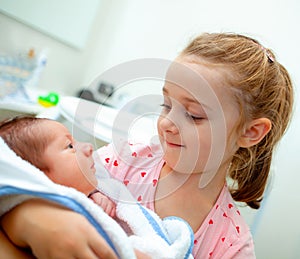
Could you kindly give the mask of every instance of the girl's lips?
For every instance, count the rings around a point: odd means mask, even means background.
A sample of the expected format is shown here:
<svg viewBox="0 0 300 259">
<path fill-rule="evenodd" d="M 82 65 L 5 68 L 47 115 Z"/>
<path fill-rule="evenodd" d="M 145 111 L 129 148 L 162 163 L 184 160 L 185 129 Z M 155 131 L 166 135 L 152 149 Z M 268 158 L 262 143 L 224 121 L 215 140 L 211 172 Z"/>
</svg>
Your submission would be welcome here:
<svg viewBox="0 0 300 259">
<path fill-rule="evenodd" d="M 179 147 L 183 147 L 183 145 L 173 143 L 166 141 L 166 143 L 168 146 L 176 148 L 177 147 L 178 148 Z"/>
</svg>

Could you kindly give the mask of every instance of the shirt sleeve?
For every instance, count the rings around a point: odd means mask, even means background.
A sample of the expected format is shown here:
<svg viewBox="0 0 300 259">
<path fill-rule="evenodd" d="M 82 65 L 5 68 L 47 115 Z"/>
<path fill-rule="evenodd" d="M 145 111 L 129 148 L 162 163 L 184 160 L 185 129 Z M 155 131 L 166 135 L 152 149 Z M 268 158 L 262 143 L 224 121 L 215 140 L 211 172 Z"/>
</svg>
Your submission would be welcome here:
<svg viewBox="0 0 300 259">
<path fill-rule="evenodd" d="M 101 166 L 103 170 L 99 170 L 101 171 L 96 173 L 101 177 L 101 174 L 107 174 L 116 179 L 122 182 L 123 182 L 124 179 L 127 171 L 128 171 L 128 166 L 130 165 L 130 161 L 127 160 L 129 150 L 127 149 L 128 145 L 129 144 L 124 141 L 123 141 L 119 143 L 117 147 L 112 143 L 109 144 L 100 148 L 95 152 L 94 156 L 95 162 Z"/>
<path fill-rule="evenodd" d="M 157 146 L 151 146 L 140 143 L 130 143 L 126 142 L 113 143 L 99 149 L 95 153 L 94 160 L 95 158 L 95 164 L 101 163 L 103 168 L 100 172 L 97 171 L 97 177 L 101 178 L 101 174 L 105 174 L 104 169 L 109 176 L 123 183 L 129 190 L 135 199 L 146 206 L 153 203 L 154 195 L 159 175 L 163 162 L 161 153 L 161 149 Z"/>
</svg>

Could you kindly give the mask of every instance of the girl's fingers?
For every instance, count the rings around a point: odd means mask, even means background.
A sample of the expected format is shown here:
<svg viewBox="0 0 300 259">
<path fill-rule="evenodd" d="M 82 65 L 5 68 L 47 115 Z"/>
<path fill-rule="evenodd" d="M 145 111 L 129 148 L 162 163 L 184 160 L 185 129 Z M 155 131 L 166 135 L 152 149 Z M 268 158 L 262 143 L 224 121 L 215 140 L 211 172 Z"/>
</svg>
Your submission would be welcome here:
<svg viewBox="0 0 300 259">
<path fill-rule="evenodd" d="M 107 244 L 103 238 L 99 238 L 99 234 L 97 232 L 96 235 L 91 239 L 90 244 L 89 243 L 91 249 L 96 257 L 96 258 L 105 259 L 117 259 L 117 257 L 112 248 Z M 80 257 L 83 258 L 87 258 L 85 257 Z"/>
</svg>

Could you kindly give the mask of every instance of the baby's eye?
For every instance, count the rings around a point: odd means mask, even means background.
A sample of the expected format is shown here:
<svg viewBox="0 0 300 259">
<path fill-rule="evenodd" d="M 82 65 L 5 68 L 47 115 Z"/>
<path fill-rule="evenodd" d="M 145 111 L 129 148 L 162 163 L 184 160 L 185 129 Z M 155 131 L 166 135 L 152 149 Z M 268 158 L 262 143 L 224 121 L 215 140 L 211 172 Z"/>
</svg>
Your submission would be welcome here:
<svg viewBox="0 0 300 259">
<path fill-rule="evenodd" d="M 72 143 L 68 144 L 67 148 L 73 149 L 74 147 Z"/>
</svg>

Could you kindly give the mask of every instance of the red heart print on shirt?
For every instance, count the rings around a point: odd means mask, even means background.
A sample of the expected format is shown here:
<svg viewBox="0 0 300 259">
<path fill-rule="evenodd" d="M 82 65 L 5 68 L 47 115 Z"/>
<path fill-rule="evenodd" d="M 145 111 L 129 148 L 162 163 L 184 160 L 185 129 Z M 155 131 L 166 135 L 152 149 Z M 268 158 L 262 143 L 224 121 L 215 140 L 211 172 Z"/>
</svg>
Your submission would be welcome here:
<svg viewBox="0 0 300 259">
<path fill-rule="evenodd" d="M 141 176 L 144 177 L 146 174 L 146 172 L 141 172 Z"/>
<path fill-rule="evenodd" d="M 118 161 L 116 160 L 115 159 L 113 165 L 116 166 L 118 166 Z"/>
</svg>

